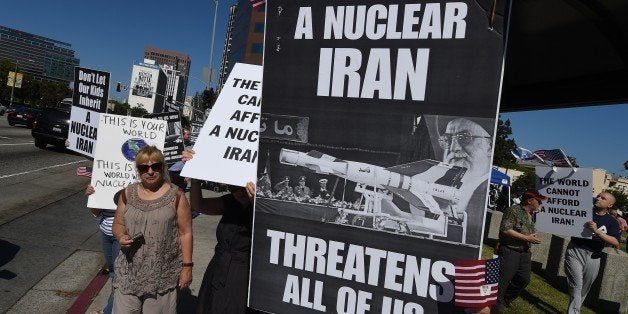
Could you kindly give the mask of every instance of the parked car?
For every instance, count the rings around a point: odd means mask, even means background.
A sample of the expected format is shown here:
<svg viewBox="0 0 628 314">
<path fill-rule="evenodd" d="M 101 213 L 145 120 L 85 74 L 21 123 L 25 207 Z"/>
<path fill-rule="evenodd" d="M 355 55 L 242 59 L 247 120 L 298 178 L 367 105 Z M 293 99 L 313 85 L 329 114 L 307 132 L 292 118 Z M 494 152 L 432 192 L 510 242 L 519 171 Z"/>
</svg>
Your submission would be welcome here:
<svg viewBox="0 0 628 314">
<path fill-rule="evenodd" d="M 14 105 L 14 107 L 10 108 L 6 111 L 8 123 L 11 127 L 17 124 L 26 126 L 31 129 L 35 120 L 40 109 L 36 108 L 22 105 Z"/>
<path fill-rule="evenodd" d="M 7 107 L 6 109 L 6 106 L 1 103 L 0 104 L 0 115 L 4 115 L 6 111 Z"/>
<path fill-rule="evenodd" d="M 48 144 L 51 144 L 61 148 L 65 147 L 70 120 L 71 106 L 71 102 L 62 101 L 62 102 L 53 107 L 44 108 L 38 115 L 31 133 L 34 139 L 35 146 L 44 150 Z"/>
</svg>

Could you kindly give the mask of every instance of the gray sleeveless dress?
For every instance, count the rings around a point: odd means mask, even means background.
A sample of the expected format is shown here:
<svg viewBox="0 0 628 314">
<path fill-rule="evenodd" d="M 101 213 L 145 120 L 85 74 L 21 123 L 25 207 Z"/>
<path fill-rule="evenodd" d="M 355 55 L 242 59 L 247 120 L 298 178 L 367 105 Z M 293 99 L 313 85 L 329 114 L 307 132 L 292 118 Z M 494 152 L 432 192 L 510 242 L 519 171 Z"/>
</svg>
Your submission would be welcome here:
<svg viewBox="0 0 628 314">
<path fill-rule="evenodd" d="M 115 279 L 112 286 L 124 294 L 134 295 L 138 297 L 161 294 L 176 288 L 182 268 L 182 256 L 177 223 L 176 210 L 175 206 L 178 188 L 172 184 L 167 192 L 160 198 L 153 200 L 145 200 L 140 198 L 138 194 L 139 183 L 133 183 L 126 188 L 127 201 L 124 218 L 127 234 L 133 236 L 139 232 L 143 233 L 145 241 L 142 245 L 127 251 L 123 250 L 117 257 L 115 261 Z"/>
</svg>

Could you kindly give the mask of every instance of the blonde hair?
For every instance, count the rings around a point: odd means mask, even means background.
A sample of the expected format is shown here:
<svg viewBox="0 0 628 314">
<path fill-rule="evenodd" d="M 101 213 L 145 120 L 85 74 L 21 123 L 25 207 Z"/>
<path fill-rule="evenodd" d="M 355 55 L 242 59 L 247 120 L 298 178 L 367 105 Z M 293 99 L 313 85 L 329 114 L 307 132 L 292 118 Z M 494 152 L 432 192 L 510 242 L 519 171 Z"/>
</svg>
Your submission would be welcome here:
<svg viewBox="0 0 628 314">
<path fill-rule="evenodd" d="M 135 162 L 136 170 L 138 165 L 152 161 L 156 163 L 162 163 L 162 169 L 161 173 L 162 177 L 165 182 L 170 183 L 170 179 L 169 175 L 165 161 L 165 158 L 163 154 L 159 149 L 152 145 L 148 145 L 141 148 L 138 152 L 135 158 Z"/>
</svg>

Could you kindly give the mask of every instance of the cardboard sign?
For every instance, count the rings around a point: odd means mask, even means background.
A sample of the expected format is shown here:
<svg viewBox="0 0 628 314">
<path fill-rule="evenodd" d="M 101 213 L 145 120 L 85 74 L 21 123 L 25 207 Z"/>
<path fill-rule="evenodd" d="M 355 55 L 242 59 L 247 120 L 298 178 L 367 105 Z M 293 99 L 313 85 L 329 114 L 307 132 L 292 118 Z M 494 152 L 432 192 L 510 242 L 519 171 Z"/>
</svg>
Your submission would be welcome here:
<svg viewBox="0 0 628 314">
<path fill-rule="evenodd" d="M 182 171 L 181 176 L 240 186 L 244 186 L 249 181 L 255 181 L 256 175 L 258 153 L 257 149 L 260 130 L 260 116 L 262 77 L 262 66 L 236 63 L 225 84 L 194 145 L 195 154 L 194 158 L 186 163 Z"/>
<path fill-rule="evenodd" d="M 141 148 L 147 145 L 153 145 L 163 151 L 167 125 L 166 121 L 107 114 L 100 114 L 99 133 L 104 134 L 98 138 L 94 159 L 91 183 L 95 190 L 94 194 L 90 195 L 87 206 L 91 208 L 113 209 L 117 206 L 114 199 L 116 193 L 131 183 L 139 180 L 134 161 L 137 153 Z"/>
<path fill-rule="evenodd" d="M 179 161 L 181 161 L 183 148 L 184 148 L 182 134 L 181 119 L 180 112 L 176 111 L 177 112 L 169 112 L 149 114 L 145 115 L 145 118 L 162 120 L 167 122 L 167 131 L 165 141 L 164 149 L 163 151 L 166 162 L 169 166 Z"/>
<path fill-rule="evenodd" d="M 77 106 L 89 110 L 104 113 L 107 108 L 108 94 L 110 82 L 110 73 L 87 68 L 75 67 L 74 76 L 73 106 Z"/>
<path fill-rule="evenodd" d="M 542 203 L 541 210 L 536 216 L 536 229 L 539 231 L 566 236 L 572 236 L 584 238 L 592 238 L 592 232 L 583 226 L 586 222 L 592 220 L 592 204 L 593 190 L 592 169 L 578 168 L 575 172 L 570 168 L 555 168 L 556 172 L 550 167 L 536 167 L 536 186 L 538 191 L 543 195 L 547 196 L 548 200 Z"/>
<path fill-rule="evenodd" d="M 100 118 L 99 117 L 100 113 L 96 111 L 88 110 L 78 106 L 72 106 L 71 112 L 70 123 L 68 130 L 68 138 L 69 144 L 68 149 L 93 158 L 94 156 L 97 139 L 98 127 Z"/>
<path fill-rule="evenodd" d="M 69 144 L 68 149 L 89 157 L 94 157 L 95 147 L 97 141 L 97 137 L 99 120 L 99 113 L 105 113 L 107 108 L 108 94 L 110 79 L 110 73 L 86 68 L 75 67 L 74 78 L 73 103 L 68 131 L 68 138 Z"/>
</svg>

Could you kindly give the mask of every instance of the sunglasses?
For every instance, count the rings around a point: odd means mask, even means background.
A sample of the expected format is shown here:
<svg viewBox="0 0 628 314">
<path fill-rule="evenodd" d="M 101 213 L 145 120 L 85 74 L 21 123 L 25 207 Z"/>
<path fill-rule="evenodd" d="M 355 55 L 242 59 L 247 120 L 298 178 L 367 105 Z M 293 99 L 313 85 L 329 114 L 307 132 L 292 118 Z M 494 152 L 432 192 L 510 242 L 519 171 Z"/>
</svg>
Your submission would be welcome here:
<svg viewBox="0 0 628 314">
<path fill-rule="evenodd" d="M 469 145 L 473 139 L 480 138 L 484 138 L 489 139 L 492 137 L 484 136 L 476 136 L 472 135 L 467 132 L 462 132 L 454 134 L 447 133 L 440 136 L 438 140 L 439 144 L 442 149 L 448 149 L 450 146 L 454 138 L 461 146 Z"/>
<path fill-rule="evenodd" d="M 163 168 L 163 167 L 162 163 L 154 163 L 150 165 L 147 165 L 143 164 L 137 165 L 137 168 L 140 173 L 144 173 L 148 172 L 149 168 L 153 170 L 155 172 L 161 172 Z"/>
</svg>

